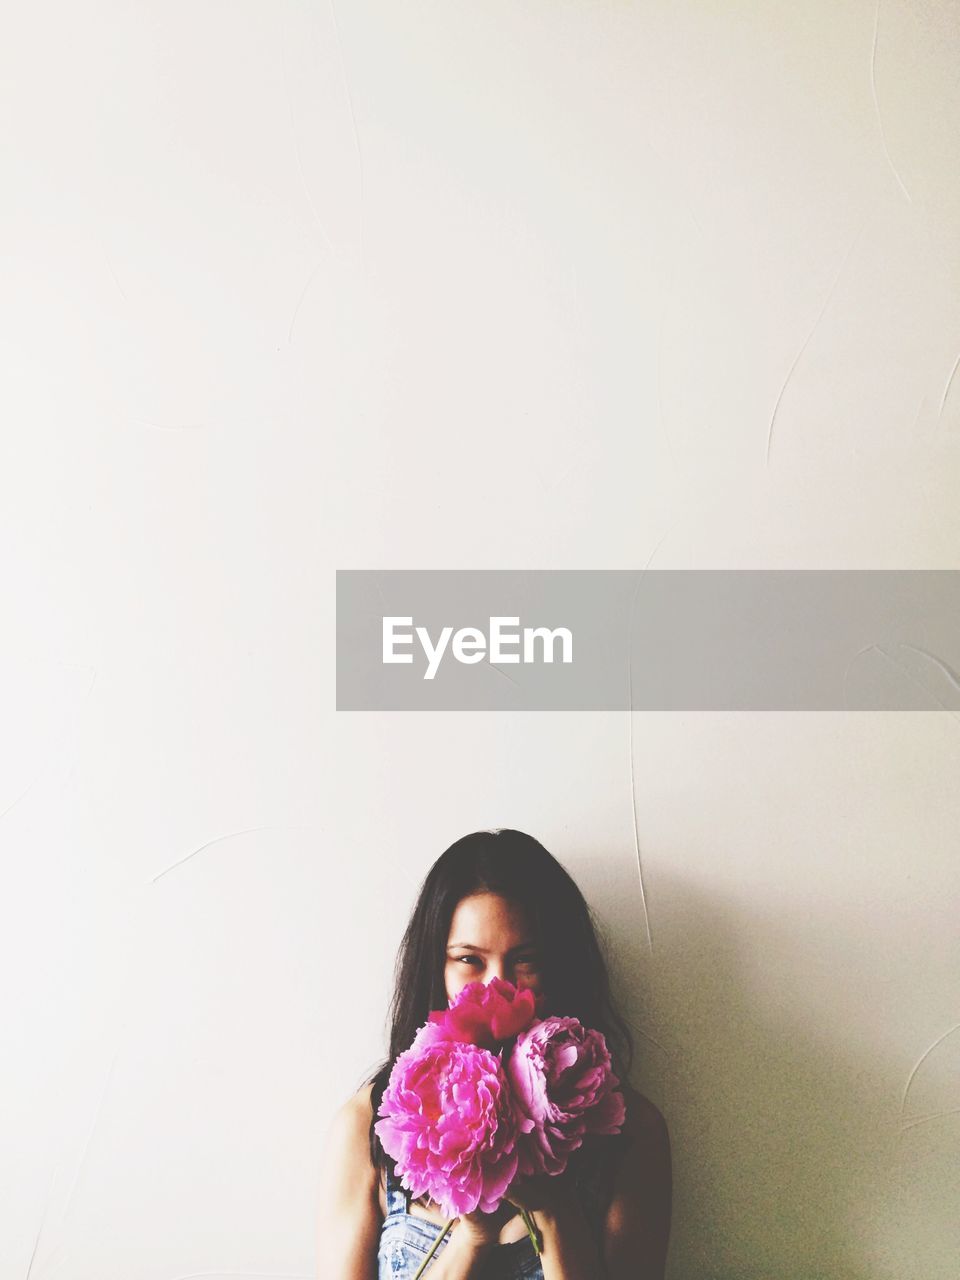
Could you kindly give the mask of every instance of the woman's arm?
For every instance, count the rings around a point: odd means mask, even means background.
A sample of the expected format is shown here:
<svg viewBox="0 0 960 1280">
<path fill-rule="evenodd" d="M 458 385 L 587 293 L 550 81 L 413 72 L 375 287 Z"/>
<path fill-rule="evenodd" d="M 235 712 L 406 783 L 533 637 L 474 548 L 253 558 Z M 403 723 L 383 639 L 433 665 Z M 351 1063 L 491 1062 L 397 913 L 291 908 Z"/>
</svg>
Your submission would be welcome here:
<svg viewBox="0 0 960 1280">
<path fill-rule="evenodd" d="M 627 1093 L 627 1119 L 624 1129 L 633 1139 L 624 1153 L 617 1172 L 612 1200 L 606 1217 L 604 1239 L 605 1276 L 610 1280 L 664 1280 L 672 1213 L 672 1166 L 669 1134 L 665 1119 L 656 1106 L 633 1089 Z"/>
<path fill-rule="evenodd" d="M 552 1180 L 557 1184 L 554 1192 L 540 1211 L 534 1213 L 535 1222 L 542 1234 L 543 1246 L 540 1261 L 544 1280 L 596 1280 L 604 1274 L 602 1260 L 595 1237 L 589 1226 L 578 1196 L 569 1186 L 561 1187 L 562 1176 Z"/>
<path fill-rule="evenodd" d="M 318 1280 L 377 1280 L 379 1235 L 382 1222 L 377 1173 L 369 1156 L 370 1086 L 365 1086 L 339 1109 L 325 1135 L 320 1181 L 317 1268 Z"/>
<path fill-rule="evenodd" d="M 566 1175 L 550 1177 L 544 1175 L 521 1180 L 508 1195 L 513 1202 L 531 1210 L 544 1239 L 540 1263 L 546 1280 L 664 1280 L 672 1207 L 672 1176 L 670 1142 L 665 1120 L 654 1104 L 629 1086 L 623 1089 L 628 1103 L 624 1132 L 631 1140 L 619 1161 L 604 1225 L 602 1251 L 598 1246 L 586 1219 L 579 1197 Z"/>
</svg>

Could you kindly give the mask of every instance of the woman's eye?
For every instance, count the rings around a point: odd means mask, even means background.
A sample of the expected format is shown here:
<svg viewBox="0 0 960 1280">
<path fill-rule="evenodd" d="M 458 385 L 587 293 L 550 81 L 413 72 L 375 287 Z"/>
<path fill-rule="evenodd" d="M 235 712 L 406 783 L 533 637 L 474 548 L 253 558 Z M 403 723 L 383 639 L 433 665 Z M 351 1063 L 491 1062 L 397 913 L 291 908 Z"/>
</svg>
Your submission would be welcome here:
<svg viewBox="0 0 960 1280">
<path fill-rule="evenodd" d="M 515 969 L 525 971 L 536 971 L 539 967 L 536 957 L 522 957 L 515 962 Z M 483 961 L 480 957 L 472 955 L 464 955 L 453 958 L 454 962 L 470 966 L 475 964 L 482 965 Z"/>
</svg>

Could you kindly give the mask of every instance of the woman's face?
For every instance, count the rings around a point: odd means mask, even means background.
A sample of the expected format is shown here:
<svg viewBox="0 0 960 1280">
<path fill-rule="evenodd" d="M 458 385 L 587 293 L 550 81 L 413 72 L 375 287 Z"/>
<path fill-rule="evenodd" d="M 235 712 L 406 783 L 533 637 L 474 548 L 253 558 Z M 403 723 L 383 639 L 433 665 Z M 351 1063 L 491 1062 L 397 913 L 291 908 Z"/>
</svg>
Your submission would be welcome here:
<svg viewBox="0 0 960 1280">
<path fill-rule="evenodd" d="M 515 903 L 497 894 L 485 892 L 463 898 L 455 909 L 451 922 L 446 955 L 445 978 L 448 1001 L 469 983 L 478 980 L 486 984 L 494 977 L 509 981 L 519 988 L 529 987 L 538 995 L 541 991 L 540 958 L 537 953 L 532 929 L 522 909 Z"/>
</svg>

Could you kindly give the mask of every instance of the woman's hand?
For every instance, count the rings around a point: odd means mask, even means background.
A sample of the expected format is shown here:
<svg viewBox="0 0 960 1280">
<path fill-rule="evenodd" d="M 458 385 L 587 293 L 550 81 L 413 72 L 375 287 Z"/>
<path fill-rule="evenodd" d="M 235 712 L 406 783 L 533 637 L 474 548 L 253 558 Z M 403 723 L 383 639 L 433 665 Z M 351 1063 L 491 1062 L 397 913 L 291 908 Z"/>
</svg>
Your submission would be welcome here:
<svg viewBox="0 0 960 1280">
<path fill-rule="evenodd" d="M 512 1215 L 506 1211 L 504 1203 L 494 1211 L 488 1214 L 479 1209 L 459 1216 L 456 1225 L 456 1230 L 468 1239 L 476 1247 L 484 1250 L 498 1243 L 503 1223 Z"/>
<path fill-rule="evenodd" d="M 485 1249 L 498 1243 L 503 1224 L 514 1215 L 513 1210 L 525 1210 L 530 1213 L 539 1212 L 546 1218 L 553 1219 L 567 1215 L 577 1199 L 574 1181 L 568 1173 L 557 1175 L 539 1175 L 516 1179 L 511 1185 L 498 1209 L 489 1214 L 479 1210 L 461 1215 L 457 1220 L 457 1229 L 475 1246 Z"/>
</svg>

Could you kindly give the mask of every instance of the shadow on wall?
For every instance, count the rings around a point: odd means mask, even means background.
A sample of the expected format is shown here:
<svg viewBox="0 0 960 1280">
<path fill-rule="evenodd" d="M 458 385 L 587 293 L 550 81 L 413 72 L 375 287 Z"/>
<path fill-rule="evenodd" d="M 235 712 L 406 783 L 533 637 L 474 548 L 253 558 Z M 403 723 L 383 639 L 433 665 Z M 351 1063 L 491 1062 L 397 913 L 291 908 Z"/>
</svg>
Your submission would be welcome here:
<svg viewBox="0 0 960 1280">
<path fill-rule="evenodd" d="M 902 1126 L 901 1099 L 912 1069 L 928 1047 L 897 1041 L 895 1010 L 884 1004 L 883 968 L 864 952 L 863 931 L 844 930 L 827 902 L 819 919 L 806 906 L 760 915 L 748 901 L 708 893 L 658 869 L 653 893 L 645 871 L 652 949 L 644 922 L 635 862 L 631 874 L 588 894 L 606 941 L 615 994 L 637 1037 L 632 1081 L 663 1110 L 669 1125 L 673 1152 L 674 1206 L 668 1280 L 927 1280 L 954 1275 L 960 1246 L 956 1207 L 960 1200 L 960 1117 L 956 1113 L 960 1030 L 931 1051 L 912 1080 Z M 772 894 L 753 892 L 754 901 L 770 903 Z"/>
</svg>

